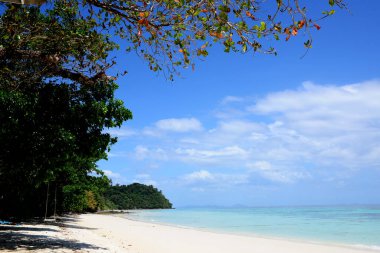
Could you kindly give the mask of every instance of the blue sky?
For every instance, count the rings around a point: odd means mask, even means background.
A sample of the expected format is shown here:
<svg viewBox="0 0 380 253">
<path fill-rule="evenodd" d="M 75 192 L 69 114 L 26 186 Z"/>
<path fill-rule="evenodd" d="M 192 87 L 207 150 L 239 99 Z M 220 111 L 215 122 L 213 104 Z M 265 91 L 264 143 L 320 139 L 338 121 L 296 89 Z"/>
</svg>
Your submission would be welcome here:
<svg viewBox="0 0 380 253">
<path fill-rule="evenodd" d="M 332 17 L 320 22 L 321 30 L 313 33 L 314 47 L 301 59 L 305 51 L 302 42 L 307 37 L 293 38 L 288 42 L 272 43 L 279 52 L 279 56 L 225 53 L 217 46 L 211 49 L 209 57 L 204 61 L 198 61 L 194 71 L 186 70 L 172 82 L 166 80 L 164 76 L 149 71 L 145 62 L 132 54 L 125 55 L 119 65 L 128 68 L 129 74 L 119 79 L 120 88 L 116 93 L 134 113 L 134 119 L 125 123 L 120 129 L 110 131 L 120 139 L 110 152 L 108 160 L 97 163 L 112 179 L 114 183 L 127 184 L 133 182 L 152 184 L 161 189 L 176 206 L 213 205 L 229 206 L 234 205 L 262 206 L 275 205 L 346 204 L 380 204 L 380 54 L 380 27 L 380 1 L 349 1 L 349 11 L 339 11 Z"/>
</svg>

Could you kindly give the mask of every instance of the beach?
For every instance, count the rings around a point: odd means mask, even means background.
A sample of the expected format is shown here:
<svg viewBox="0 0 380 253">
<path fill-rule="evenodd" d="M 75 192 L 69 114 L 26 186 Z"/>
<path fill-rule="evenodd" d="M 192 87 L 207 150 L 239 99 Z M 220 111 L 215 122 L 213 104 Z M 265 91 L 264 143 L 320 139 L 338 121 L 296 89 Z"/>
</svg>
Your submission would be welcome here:
<svg viewBox="0 0 380 253">
<path fill-rule="evenodd" d="M 218 233 L 193 229 L 136 221 L 112 215 L 98 214 L 83 214 L 63 218 L 59 224 L 54 223 L 38 224 L 2 225 L 0 231 L 0 250 L 4 252 L 16 251 L 21 252 L 111 252 L 150 253 L 227 253 L 235 252 L 240 253 L 266 253 L 271 252 L 294 253 L 351 253 L 380 252 L 376 250 L 351 247 L 343 245 L 323 244 L 291 240 L 268 238 Z"/>
</svg>

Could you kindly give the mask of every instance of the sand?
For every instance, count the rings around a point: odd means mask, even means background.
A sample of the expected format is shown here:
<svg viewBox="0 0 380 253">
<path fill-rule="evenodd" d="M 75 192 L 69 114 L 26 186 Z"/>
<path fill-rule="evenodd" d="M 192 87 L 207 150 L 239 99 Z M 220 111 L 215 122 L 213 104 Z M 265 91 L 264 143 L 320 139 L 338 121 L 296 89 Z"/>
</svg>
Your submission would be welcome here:
<svg viewBox="0 0 380 253">
<path fill-rule="evenodd" d="M 17 226 L 0 226 L 0 250 L 4 252 L 10 251 L 27 252 L 115 252 L 146 253 L 272 253 L 351 253 L 380 252 L 375 250 L 350 247 L 342 245 L 328 245 L 298 241 L 226 234 L 205 231 L 134 221 L 115 216 L 98 214 L 84 214 L 63 219 L 61 223 L 35 224 L 24 224 Z"/>
</svg>

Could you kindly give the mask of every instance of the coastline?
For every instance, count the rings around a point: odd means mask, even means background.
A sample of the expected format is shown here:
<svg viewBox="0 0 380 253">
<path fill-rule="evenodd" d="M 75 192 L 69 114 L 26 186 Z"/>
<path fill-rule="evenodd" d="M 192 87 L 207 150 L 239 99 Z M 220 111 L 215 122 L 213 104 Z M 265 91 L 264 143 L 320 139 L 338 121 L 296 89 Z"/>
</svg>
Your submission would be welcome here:
<svg viewBox="0 0 380 253">
<path fill-rule="evenodd" d="M 33 251 L 40 252 L 110 252 L 151 253 L 229 253 L 233 252 L 244 253 L 268 253 L 272 252 L 293 253 L 325 253 L 359 253 L 380 252 L 379 250 L 340 245 L 325 244 L 276 238 L 269 238 L 221 233 L 147 222 L 137 221 L 115 215 L 99 214 L 82 214 L 65 219 L 60 226 L 50 224 L 22 225 L 13 233 L 13 237 L 20 233 L 24 236 L 28 233 L 32 233 L 33 237 L 39 236 L 43 239 L 49 239 L 45 244 L 34 247 L 24 247 L 20 244 L 18 248 L 5 247 L 0 243 L 0 250 L 9 251 L 29 252 Z M 3 227 L 0 232 L 4 231 Z"/>
<path fill-rule="evenodd" d="M 215 234 L 236 236 L 243 237 L 251 238 L 264 239 L 278 241 L 287 241 L 295 243 L 328 246 L 354 249 L 369 250 L 372 252 L 376 252 L 380 253 L 380 246 L 374 245 L 358 244 L 352 244 L 340 242 L 318 240 L 314 240 L 310 239 L 295 237 L 284 237 L 272 235 L 266 235 L 257 233 L 247 232 L 236 232 L 219 230 L 211 228 L 204 228 L 173 224 L 156 221 L 146 221 L 142 219 L 136 219 L 128 216 L 127 214 L 137 210 L 124 210 L 121 212 L 113 212 L 105 214 L 99 214 L 112 216 L 117 217 L 128 220 L 133 222 L 142 223 L 161 226 L 187 230 L 192 230 L 209 233 Z"/>
</svg>

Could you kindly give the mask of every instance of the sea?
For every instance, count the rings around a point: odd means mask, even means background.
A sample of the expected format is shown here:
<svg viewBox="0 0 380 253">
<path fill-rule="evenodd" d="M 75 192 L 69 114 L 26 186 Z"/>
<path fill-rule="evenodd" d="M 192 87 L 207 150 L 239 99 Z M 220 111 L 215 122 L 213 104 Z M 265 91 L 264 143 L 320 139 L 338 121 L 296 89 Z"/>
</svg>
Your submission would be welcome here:
<svg viewBox="0 0 380 253">
<path fill-rule="evenodd" d="M 316 243 L 327 243 L 343 245 L 349 245 L 362 248 L 367 248 L 380 251 L 380 206 L 314 206 L 310 207 L 227 207 L 202 207 L 182 208 L 162 210 L 144 210 L 128 211 L 125 218 L 141 221 L 157 223 L 188 228 L 224 233 L 248 235 L 271 238 L 280 238 L 306 241 Z"/>
</svg>

